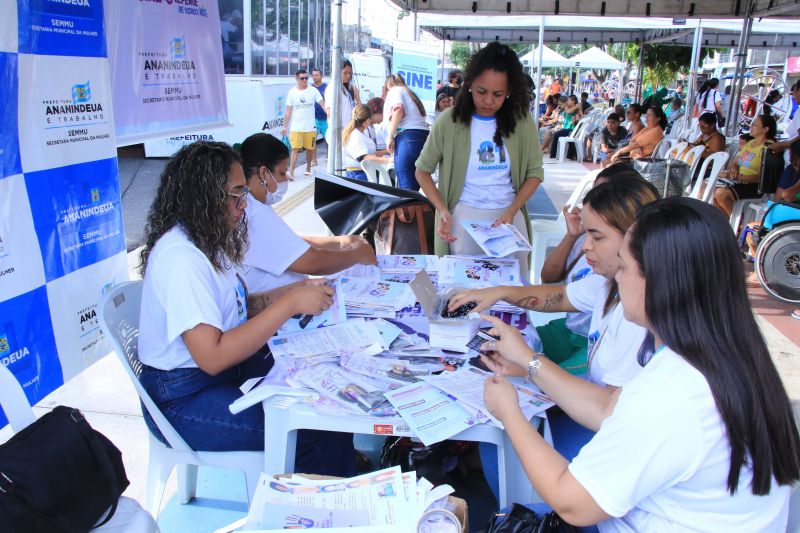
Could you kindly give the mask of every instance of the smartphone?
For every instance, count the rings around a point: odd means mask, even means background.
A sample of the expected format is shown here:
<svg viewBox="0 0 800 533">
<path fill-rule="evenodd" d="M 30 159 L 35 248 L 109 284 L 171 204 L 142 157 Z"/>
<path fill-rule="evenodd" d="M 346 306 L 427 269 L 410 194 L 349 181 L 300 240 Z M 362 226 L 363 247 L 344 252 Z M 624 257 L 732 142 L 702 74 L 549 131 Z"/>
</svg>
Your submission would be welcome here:
<svg viewBox="0 0 800 533">
<path fill-rule="evenodd" d="M 479 356 L 474 356 L 468 360 L 469 365 L 470 365 L 486 372 L 492 372 L 483 362 Z"/>
<path fill-rule="evenodd" d="M 479 330 L 473 338 L 467 345 L 467 347 L 478 352 L 483 354 L 487 354 L 488 352 L 481 350 L 481 346 L 486 342 L 499 340 L 499 337 L 494 336 L 489 334 L 486 330 Z"/>
</svg>

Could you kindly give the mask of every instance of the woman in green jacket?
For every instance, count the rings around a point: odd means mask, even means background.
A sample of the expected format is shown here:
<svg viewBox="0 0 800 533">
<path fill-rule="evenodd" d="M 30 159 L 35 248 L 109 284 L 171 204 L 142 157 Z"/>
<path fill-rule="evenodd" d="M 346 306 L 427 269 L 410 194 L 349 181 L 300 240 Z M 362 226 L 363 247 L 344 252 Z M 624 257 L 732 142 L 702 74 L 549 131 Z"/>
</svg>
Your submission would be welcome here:
<svg viewBox="0 0 800 533">
<path fill-rule="evenodd" d="M 514 51 L 507 46 L 493 42 L 472 56 L 466 69 L 464 83 L 453 108 L 444 111 L 436 120 L 416 165 L 416 178 L 427 197 L 437 209 L 435 250 L 438 255 L 451 254 L 483 255 L 482 250 L 461 225 L 460 220 L 481 220 L 512 224 L 530 239 L 530 225 L 525 204 L 543 180 L 542 156 L 537 128 L 528 111 L 529 97 L 522 67 Z M 517 253 L 523 277 L 528 278 L 528 254 Z M 439 167 L 438 188 L 430 176 Z"/>
</svg>

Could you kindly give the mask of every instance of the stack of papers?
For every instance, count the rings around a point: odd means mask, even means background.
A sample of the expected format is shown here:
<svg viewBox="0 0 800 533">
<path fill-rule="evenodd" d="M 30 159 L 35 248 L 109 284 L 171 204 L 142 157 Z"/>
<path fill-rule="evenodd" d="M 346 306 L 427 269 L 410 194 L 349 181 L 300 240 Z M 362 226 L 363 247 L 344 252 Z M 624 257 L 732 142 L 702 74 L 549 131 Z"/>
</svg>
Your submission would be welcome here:
<svg viewBox="0 0 800 533">
<path fill-rule="evenodd" d="M 340 277 L 339 281 L 341 285 L 348 317 L 371 317 L 394 318 L 397 311 L 414 304 L 416 300 L 414 294 L 410 289 L 407 284 L 387 281 L 379 281 L 363 278 L 356 278 Z"/>
<path fill-rule="evenodd" d="M 462 256 L 444 256 L 439 263 L 438 283 L 440 286 L 454 284 L 470 286 L 476 286 L 487 283 L 493 286 L 502 285 L 513 285 L 521 283 L 519 264 L 516 258 L 482 258 Z"/>
<path fill-rule="evenodd" d="M 434 255 L 377 255 L 377 265 L 355 265 L 333 276 L 342 277 L 368 279 L 375 281 L 386 281 L 402 283 L 408 283 L 423 268 L 427 270 L 435 280 L 437 275 L 439 258 Z"/>
<path fill-rule="evenodd" d="M 384 342 L 383 338 L 378 330 L 373 324 L 362 319 L 352 319 L 336 325 L 308 331 L 295 332 L 284 335 L 278 335 L 271 338 L 268 343 L 272 353 L 275 358 L 305 359 L 308 364 L 317 364 L 329 361 L 337 361 L 342 351 L 346 351 L 369 347 L 374 344 L 381 346 Z"/>
<path fill-rule="evenodd" d="M 488 256 L 493 257 L 505 257 L 516 252 L 530 252 L 532 248 L 526 237 L 522 235 L 516 227 L 510 224 L 501 224 L 492 228 L 492 222 L 472 220 L 461 220 L 461 223 L 468 233 Z"/>
<path fill-rule="evenodd" d="M 435 488 L 424 478 L 417 480 L 415 472 L 402 473 L 398 466 L 346 479 L 310 479 L 297 475 L 277 480 L 262 473 L 250 509 L 241 531 L 255 530 L 278 533 L 287 529 L 336 528 L 348 528 L 347 533 L 406 533 L 416 530 L 418 520 L 429 507 L 434 508 L 442 505 L 442 500 L 454 491 L 447 484 Z"/>
</svg>

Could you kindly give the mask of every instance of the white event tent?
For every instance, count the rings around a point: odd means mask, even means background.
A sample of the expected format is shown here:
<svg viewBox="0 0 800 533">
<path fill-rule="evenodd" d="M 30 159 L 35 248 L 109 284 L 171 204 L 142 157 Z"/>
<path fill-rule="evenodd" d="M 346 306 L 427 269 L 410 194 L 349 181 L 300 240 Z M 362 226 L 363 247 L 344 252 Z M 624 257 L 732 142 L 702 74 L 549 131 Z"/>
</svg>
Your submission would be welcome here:
<svg viewBox="0 0 800 533">
<path fill-rule="evenodd" d="M 570 67 L 573 65 L 573 61 L 565 57 L 546 46 L 542 46 L 542 66 L 547 67 Z M 519 57 L 520 62 L 526 67 L 532 67 L 538 60 L 539 49 L 535 49 Z"/>
<path fill-rule="evenodd" d="M 624 64 L 599 48 L 594 46 L 570 58 L 572 65 L 577 68 L 581 68 L 605 70 L 623 70 Z"/>
</svg>

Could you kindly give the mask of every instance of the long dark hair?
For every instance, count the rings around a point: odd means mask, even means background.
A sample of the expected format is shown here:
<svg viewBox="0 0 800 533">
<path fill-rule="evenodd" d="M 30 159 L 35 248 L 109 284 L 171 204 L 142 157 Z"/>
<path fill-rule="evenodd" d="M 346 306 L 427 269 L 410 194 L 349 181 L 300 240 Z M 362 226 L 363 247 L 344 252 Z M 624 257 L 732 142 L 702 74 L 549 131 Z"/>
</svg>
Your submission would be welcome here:
<svg viewBox="0 0 800 533">
<path fill-rule="evenodd" d="M 662 130 L 663 130 L 667 127 L 668 123 L 667 117 L 663 110 L 659 107 L 655 106 L 648 107 L 656 116 L 659 124 Z"/>
<path fill-rule="evenodd" d="M 353 72 L 350 82 L 342 82 L 345 90 L 350 94 L 351 98 L 355 99 L 355 94 L 354 90 L 352 86 L 353 78 L 355 74 L 353 66 L 350 60 L 344 59 L 342 62 L 341 70 L 343 71 L 346 67 L 350 67 Z"/>
<path fill-rule="evenodd" d="M 149 256 L 158 239 L 178 224 L 182 225 L 192 243 L 207 257 L 217 271 L 226 268 L 229 262 L 241 263 L 247 247 L 247 225 L 245 216 L 238 228 L 231 230 L 228 218 L 227 202 L 229 197 L 227 187 L 228 177 L 234 164 L 242 164 L 238 153 L 225 143 L 208 141 L 197 141 L 180 149 L 166 165 L 161 175 L 159 187 L 148 215 L 145 230 L 145 245 L 140 255 L 140 272 L 144 275 Z"/>
<path fill-rule="evenodd" d="M 640 176 L 638 177 L 631 176 L 626 178 L 612 180 L 592 188 L 586 195 L 583 201 L 584 206 L 589 206 L 608 224 L 624 235 L 633 224 L 642 207 L 659 199 L 660 195 L 655 186 Z M 615 279 L 611 279 L 609 283 L 609 291 L 604 306 L 604 315 L 618 302 L 618 287 Z"/>
<path fill-rule="evenodd" d="M 753 473 L 751 489 L 754 495 L 769 494 L 773 475 L 779 485 L 791 484 L 800 478 L 800 439 L 790 403 L 752 312 L 745 285 L 745 275 L 738 246 L 726 218 L 714 207 L 701 201 L 687 198 L 670 198 L 644 207 L 630 233 L 630 251 L 646 281 L 645 310 L 651 331 L 701 373 L 707 381 L 725 427 L 731 450 L 731 459 L 727 482 L 728 491 L 733 494 L 737 489 L 742 466 L 751 465 Z"/>
<path fill-rule="evenodd" d="M 769 132 L 765 137 L 768 140 L 775 140 L 776 135 L 777 131 L 777 123 L 775 119 L 770 113 L 764 113 L 755 119 L 761 119 L 761 124 L 763 128 L 768 128 Z"/>
<path fill-rule="evenodd" d="M 509 95 L 495 115 L 497 127 L 493 139 L 494 143 L 499 147 L 503 147 L 503 137 L 508 137 L 514 132 L 517 121 L 528 118 L 530 98 L 526 79 L 524 75 L 522 66 L 515 52 L 509 47 L 498 42 L 492 42 L 477 52 L 473 54 L 465 70 L 464 83 L 457 96 L 452 115 L 454 122 L 460 122 L 465 125 L 470 125 L 475 108 L 471 93 L 471 86 L 475 79 L 488 69 L 507 74 Z"/>
</svg>

